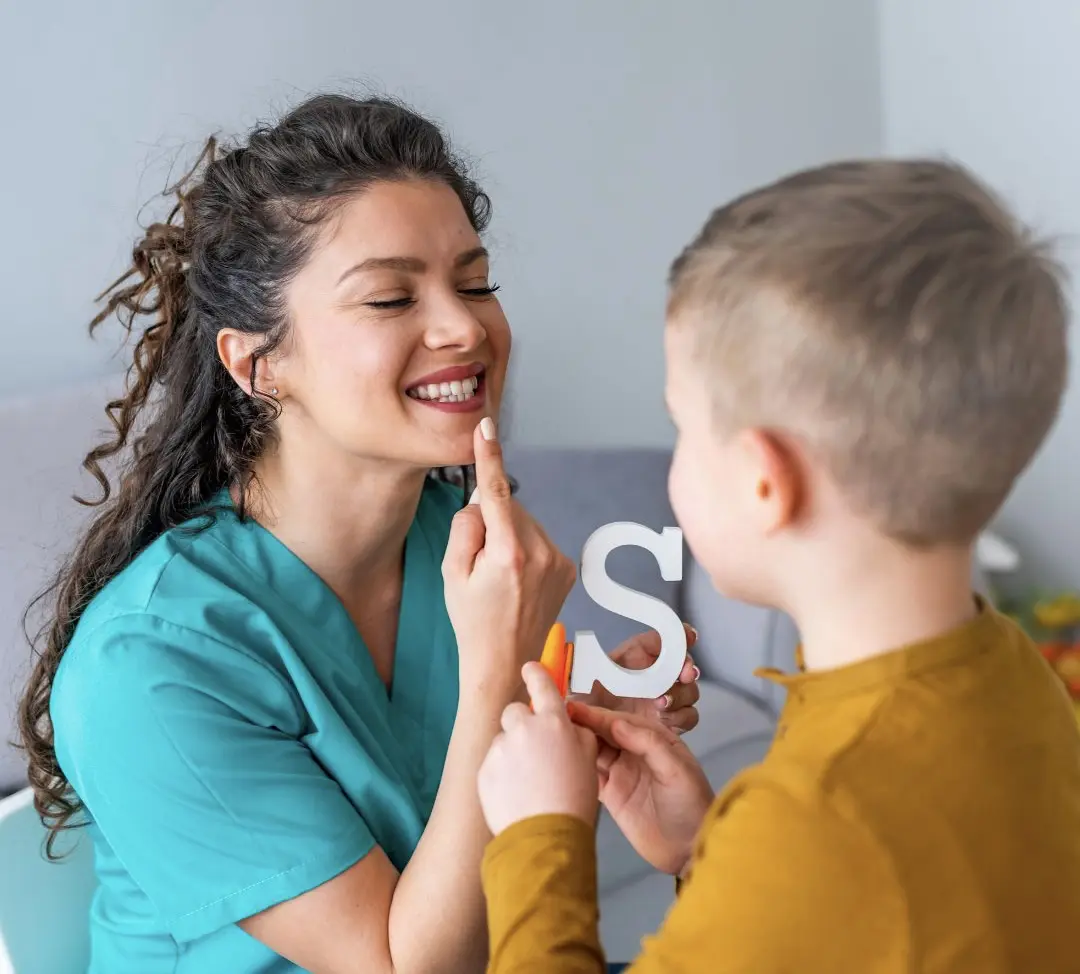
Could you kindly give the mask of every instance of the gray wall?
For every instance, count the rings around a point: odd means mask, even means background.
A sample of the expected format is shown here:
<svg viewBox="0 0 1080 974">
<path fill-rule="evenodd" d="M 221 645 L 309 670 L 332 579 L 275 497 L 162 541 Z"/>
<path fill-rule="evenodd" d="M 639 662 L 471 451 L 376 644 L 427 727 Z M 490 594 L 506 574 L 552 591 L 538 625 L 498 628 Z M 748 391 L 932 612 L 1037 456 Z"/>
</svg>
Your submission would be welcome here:
<svg viewBox="0 0 1080 974">
<path fill-rule="evenodd" d="M 0 3 L 0 89 L 3 150 L 0 154 L 0 328 L 7 367 L 0 369 L 0 395 L 38 390 L 104 373 L 117 366 L 115 341 L 85 338 L 94 295 L 125 267 L 138 211 L 211 130 L 234 131 L 316 89 L 367 80 L 438 116 L 474 158 L 495 202 L 495 270 L 517 336 L 512 434 L 526 444 L 666 444 L 671 434 L 662 407 L 661 326 L 665 267 L 715 204 L 757 182 L 836 156 L 877 152 L 880 144 L 876 11 L 870 0 L 676 0 L 667 3 L 602 0 L 411 2 L 188 0 L 183 4 L 61 0 L 53 3 Z"/>
<path fill-rule="evenodd" d="M 1080 2 L 1069 0 L 881 0 L 881 38 L 885 148 L 891 154 L 944 153 L 969 165 L 1011 201 L 1025 219 L 1062 238 L 1062 251 L 1074 276 L 1080 273 L 1075 237 L 1080 228 L 1080 125 L 1076 124 L 1080 71 L 1075 51 L 1080 34 Z M 1080 587 L 1080 525 L 1075 502 L 1080 484 L 1080 397 L 1075 382 L 1065 401 L 1060 423 L 1001 515 L 1000 531 L 1018 545 L 1025 560 L 1023 579 Z"/>
</svg>

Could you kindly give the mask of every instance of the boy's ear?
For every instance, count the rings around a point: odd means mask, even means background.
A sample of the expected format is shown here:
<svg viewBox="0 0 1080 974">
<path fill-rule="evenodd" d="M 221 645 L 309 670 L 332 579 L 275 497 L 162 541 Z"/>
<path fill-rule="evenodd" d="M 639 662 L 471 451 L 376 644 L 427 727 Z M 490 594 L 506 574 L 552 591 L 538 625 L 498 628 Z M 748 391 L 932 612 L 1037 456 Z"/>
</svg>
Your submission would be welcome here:
<svg viewBox="0 0 1080 974">
<path fill-rule="evenodd" d="M 747 498 L 747 506 L 764 535 L 771 535 L 791 525 L 797 518 L 805 501 L 807 482 L 806 472 L 797 452 L 781 438 L 766 430 L 750 429 L 740 434 L 740 446 L 747 461 L 746 468 L 749 481 L 745 486 L 751 495 Z"/>
</svg>

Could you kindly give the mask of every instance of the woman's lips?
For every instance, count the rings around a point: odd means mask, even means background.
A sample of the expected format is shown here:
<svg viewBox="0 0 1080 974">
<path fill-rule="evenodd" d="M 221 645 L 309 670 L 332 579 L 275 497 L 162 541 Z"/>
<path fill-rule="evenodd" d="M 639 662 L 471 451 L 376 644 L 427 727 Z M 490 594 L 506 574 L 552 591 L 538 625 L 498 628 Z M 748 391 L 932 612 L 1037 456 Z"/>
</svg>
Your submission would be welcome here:
<svg viewBox="0 0 1080 974">
<path fill-rule="evenodd" d="M 411 389 L 425 385 L 438 384 L 445 382 L 458 381 L 479 376 L 485 372 L 485 367 L 480 361 L 467 364 L 447 367 L 424 376 L 413 381 L 407 388 Z"/>
</svg>

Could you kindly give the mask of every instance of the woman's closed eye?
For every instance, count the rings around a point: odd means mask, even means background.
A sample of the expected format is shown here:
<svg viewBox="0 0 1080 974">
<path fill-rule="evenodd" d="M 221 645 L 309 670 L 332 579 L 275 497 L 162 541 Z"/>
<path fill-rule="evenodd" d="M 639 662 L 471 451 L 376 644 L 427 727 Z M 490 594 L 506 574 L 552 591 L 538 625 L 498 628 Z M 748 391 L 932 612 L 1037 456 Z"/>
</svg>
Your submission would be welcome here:
<svg viewBox="0 0 1080 974">
<path fill-rule="evenodd" d="M 378 310 L 400 310 L 411 306 L 416 303 L 416 298 L 411 296 L 403 296 L 399 298 L 387 299 L 375 299 L 364 302 L 365 306 Z M 471 299 L 485 299 L 495 294 L 500 288 L 499 284 L 485 285 L 479 286 L 463 287 L 458 289 L 458 294 Z"/>
<path fill-rule="evenodd" d="M 497 284 L 486 285 L 459 288 L 459 293 L 470 298 L 485 298 L 494 295 L 501 287 Z"/>
<path fill-rule="evenodd" d="M 415 298 L 411 297 L 400 297 L 402 298 L 372 300 L 364 302 L 365 306 L 375 309 L 382 310 L 401 309 L 406 308 L 415 303 Z"/>
</svg>

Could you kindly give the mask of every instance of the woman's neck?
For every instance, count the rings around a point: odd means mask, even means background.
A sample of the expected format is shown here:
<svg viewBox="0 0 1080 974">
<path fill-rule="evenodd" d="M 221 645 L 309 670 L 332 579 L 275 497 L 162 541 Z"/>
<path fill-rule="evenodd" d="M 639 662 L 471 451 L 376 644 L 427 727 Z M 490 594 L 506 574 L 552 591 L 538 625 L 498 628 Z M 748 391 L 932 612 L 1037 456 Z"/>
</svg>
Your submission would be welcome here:
<svg viewBox="0 0 1080 974">
<path fill-rule="evenodd" d="M 415 516 L 426 475 L 425 469 L 389 462 L 343 457 L 312 456 L 312 449 L 279 450 L 259 461 L 250 500 L 252 515 L 310 567 L 348 604 L 357 593 L 400 583 L 404 542 Z"/>
</svg>

